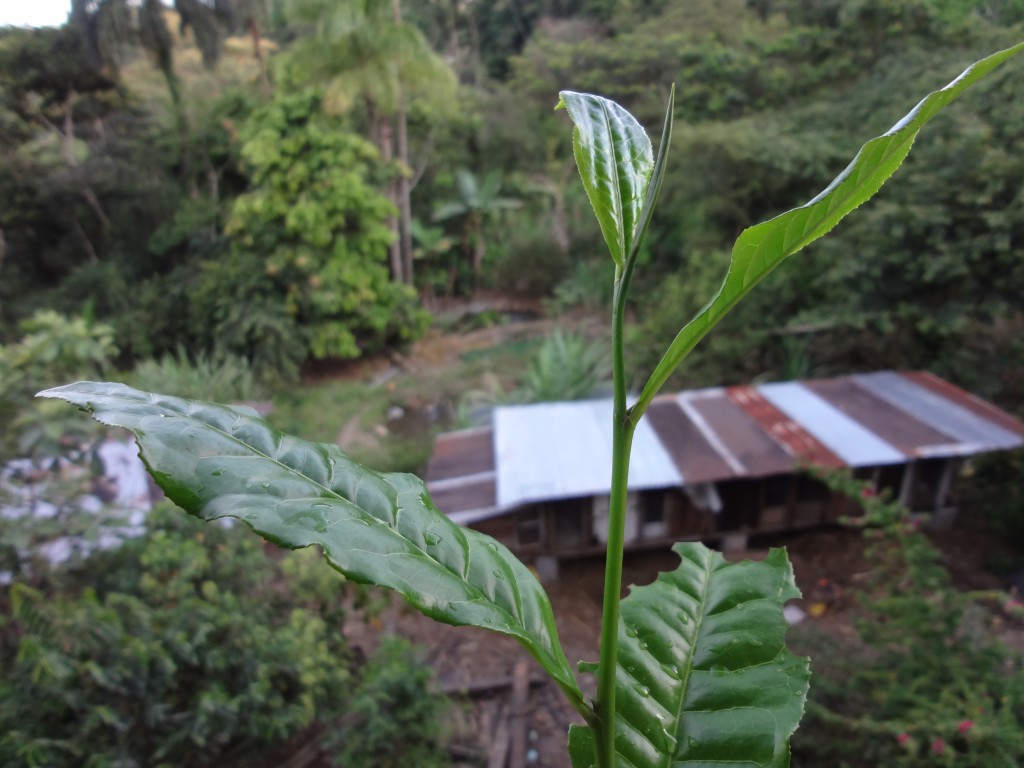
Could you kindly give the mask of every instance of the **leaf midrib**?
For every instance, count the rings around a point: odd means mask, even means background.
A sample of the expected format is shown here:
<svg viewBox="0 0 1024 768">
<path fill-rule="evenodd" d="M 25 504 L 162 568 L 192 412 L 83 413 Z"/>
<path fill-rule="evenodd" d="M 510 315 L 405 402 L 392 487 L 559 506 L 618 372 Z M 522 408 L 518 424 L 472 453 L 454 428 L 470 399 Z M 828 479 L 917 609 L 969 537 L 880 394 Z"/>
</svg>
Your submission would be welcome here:
<svg viewBox="0 0 1024 768">
<path fill-rule="evenodd" d="M 520 637 L 529 638 L 521 613 L 522 601 L 518 583 L 513 580 L 510 586 L 515 596 L 515 605 L 521 615 L 514 615 L 487 595 L 478 587 L 470 582 L 465 574 L 460 574 L 454 569 L 430 554 L 413 541 L 400 533 L 397 528 L 382 521 L 363 509 L 360 505 L 314 479 L 250 445 L 224 429 L 194 415 L 193 408 L 199 402 L 194 400 L 186 400 L 188 407 L 187 411 L 176 410 L 166 403 L 159 403 L 151 394 L 148 404 L 168 411 L 178 416 L 198 421 L 210 430 L 222 435 L 256 455 L 306 480 L 314 486 L 325 489 L 332 497 L 348 504 L 360 513 L 362 517 L 369 518 L 369 524 L 379 526 L 412 545 L 415 550 L 425 559 L 446 570 L 462 580 L 482 599 L 499 609 L 524 631 L 517 633 Z M 283 441 L 281 432 L 274 435 L 276 445 L 280 446 Z M 236 423 L 250 417 L 232 411 L 236 416 Z M 210 456 L 201 458 L 246 458 L 245 456 L 223 457 Z M 335 468 L 328 463 L 330 476 L 333 477 Z M 467 552 L 466 563 L 468 569 L 470 565 L 470 557 Z M 144 450 L 139 441 L 140 454 Z M 293 501 L 302 501 L 301 497 Z M 266 494 L 249 494 L 257 496 Z M 136 398 L 136 402 L 144 402 Z M 203 502 L 204 508 L 208 504 Z M 397 523 L 397 512 L 395 518 Z"/>
<path fill-rule="evenodd" d="M 684 709 L 688 687 L 692 674 L 694 664 L 693 660 L 697 649 L 704 619 L 706 615 L 706 605 L 711 579 L 710 575 L 713 571 L 714 557 L 710 554 L 706 560 L 704 571 L 703 586 L 699 604 L 700 608 L 699 614 L 695 619 L 693 638 L 690 648 L 689 656 L 681 683 L 677 706 L 674 713 L 676 724 L 680 723 Z M 666 760 L 662 765 L 668 768 L 676 755 L 665 753 Z M 684 741 L 686 735 L 681 732 L 676 740 L 676 750 Z"/>
<path fill-rule="evenodd" d="M 619 253 L 615 261 L 620 264 L 624 261 L 626 254 L 625 237 L 626 224 L 625 217 L 625 209 L 622 202 L 621 187 L 621 179 L 619 175 L 619 160 L 611 118 L 607 103 L 603 100 L 598 100 L 604 119 L 605 130 L 607 134 L 614 176 L 611 180 L 618 213 L 617 220 L 617 230 Z"/>
</svg>

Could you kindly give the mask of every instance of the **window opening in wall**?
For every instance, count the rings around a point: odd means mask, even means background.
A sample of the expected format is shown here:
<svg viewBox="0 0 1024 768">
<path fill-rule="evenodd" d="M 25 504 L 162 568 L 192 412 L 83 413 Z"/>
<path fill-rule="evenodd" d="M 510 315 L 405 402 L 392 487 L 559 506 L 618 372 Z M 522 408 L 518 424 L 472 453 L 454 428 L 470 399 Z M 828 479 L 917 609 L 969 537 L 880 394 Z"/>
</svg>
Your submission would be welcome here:
<svg viewBox="0 0 1024 768">
<path fill-rule="evenodd" d="M 517 541 L 520 546 L 534 545 L 543 543 L 543 521 L 541 513 L 539 509 L 532 509 L 520 512 L 517 518 Z"/>
<path fill-rule="evenodd" d="M 905 469 L 905 465 L 899 464 L 880 467 L 878 471 L 877 488 L 879 495 L 888 490 L 890 499 L 897 499 L 900 497 Z"/>
<path fill-rule="evenodd" d="M 829 495 L 828 487 L 821 481 L 809 476 L 801 474 L 797 479 L 797 501 L 800 503 L 825 501 Z"/>
<path fill-rule="evenodd" d="M 776 475 L 766 479 L 764 483 L 764 503 L 766 507 L 782 507 L 787 505 L 789 500 L 789 496 L 792 479 L 791 475 Z"/>
<path fill-rule="evenodd" d="M 917 463 L 911 500 L 911 506 L 912 510 L 932 511 L 945 505 L 948 488 L 948 483 L 943 484 L 943 476 L 946 470 L 947 460 L 943 458 L 931 458 L 922 460 Z"/>
<path fill-rule="evenodd" d="M 791 487 L 793 480 L 791 475 L 777 475 L 766 478 L 762 484 L 763 503 L 759 515 L 759 527 L 766 530 L 780 529 L 788 526 L 788 511 Z"/>
<path fill-rule="evenodd" d="M 665 501 L 666 491 L 662 490 L 646 491 L 643 496 L 642 513 L 642 523 L 646 525 L 652 523 L 660 523 L 664 521 Z"/>
<path fill-rule="evenodd" d="M 555 534 L 557 542 L 561 545 L 570 546 L 581 546 L 586 543 L 584 527 L 584 504 L 579 500 L 570 500 L 562 502 L 552 504 L 552 513 L 555 519 Z"/>
<path fill-rule="evenodd" d="M 667 494 L 665 489 L 643 492 L 640 513 L 642 539 L 656 539 L 663 538 L 666 533 L 665 512 L 666 498 Z"/>
</svg>

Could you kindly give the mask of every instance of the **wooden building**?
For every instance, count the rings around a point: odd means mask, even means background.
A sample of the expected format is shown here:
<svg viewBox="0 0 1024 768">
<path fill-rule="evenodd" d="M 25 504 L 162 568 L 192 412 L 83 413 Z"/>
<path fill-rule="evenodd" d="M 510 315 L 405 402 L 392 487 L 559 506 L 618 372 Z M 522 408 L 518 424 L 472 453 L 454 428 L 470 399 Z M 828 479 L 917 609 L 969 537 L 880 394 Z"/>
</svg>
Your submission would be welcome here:
<svg viewBox="0 0 1024 768">
<path fill-rule="evenodd" d="M 996 407 L 928 373 L 884 371 L 838 378 L 695 390 L 657 397 L 634 435 L 626 534 L 626 548 L 662 547 L 671 542 L 688 539 L 717 540 L 723 548 L 744 546 L 749 535 L 811 528 L 836 521 L 841 515 L 857 512 L 855 506 L 800 470 L 810 464 L 828 468 L 848 467 L 881 490 L 887 489 L 914 511 L 931 513 L 940 525 L 956 514 L 952 485 L 964 460 L 972 455 L 1024 446 L 1024 425 Z M 427 473 L 427 486 L 437 506 L 454 520 L 494 536 L 522 556 L 554 560 L 602 552 L 606 534 L 611 453 L 611 400 L 498 407 L 491 426 L 440 434 Z"/>
</svg>

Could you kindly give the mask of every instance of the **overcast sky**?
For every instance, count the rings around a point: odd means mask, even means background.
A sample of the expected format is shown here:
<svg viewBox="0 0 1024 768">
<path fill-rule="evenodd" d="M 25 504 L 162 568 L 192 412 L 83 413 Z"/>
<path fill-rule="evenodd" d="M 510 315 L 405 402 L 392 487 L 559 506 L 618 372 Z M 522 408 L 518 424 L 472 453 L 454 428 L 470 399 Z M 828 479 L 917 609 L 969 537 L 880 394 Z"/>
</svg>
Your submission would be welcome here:
<svg viewBox="0 0 1024 768">
<path fill-rule="evenodd" d="M 70 8 L 70 0 L 0 0 L 0 26 L 9 25 L 38 26 L 59 26 L 66 21 Z"/>
</svg>

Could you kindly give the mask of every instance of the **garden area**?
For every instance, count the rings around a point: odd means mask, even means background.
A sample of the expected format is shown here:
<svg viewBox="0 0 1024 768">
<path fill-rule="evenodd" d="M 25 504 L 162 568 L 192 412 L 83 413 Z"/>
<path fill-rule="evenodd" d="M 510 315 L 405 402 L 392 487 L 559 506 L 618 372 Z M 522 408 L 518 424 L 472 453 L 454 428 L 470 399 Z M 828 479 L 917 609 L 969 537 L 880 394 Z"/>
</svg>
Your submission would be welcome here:
<svg viewBox="0 0 1024 768">
<path fill-rule="evenodd" d="M 227 413 L 273 437 L 276 452 L 314 478 L 322 459 L 333 483 L 352 484 L 340 516 L 374 511 L 371 487 L 432 512 L 404 472 L 423 477 L 439 432 L 486 425 L 494 406 L 617 397 L 644 402 L 667 343 L 717 292 L 738 235 L 816 196 L 862 146 L 971 64 L 1024 41 L 1024 5 L 1016 1 L 829 0 L 424 2 L 71 0 L 66 25 L 33 29 L 0 26 L 0 764 L 14 766 L 558 766 L 607 765 L 604 674 L 592 675 L 608 607 L 604 557 L 564 563 L 558 581 L 541 587 L 517 561 L 482 559 L 487 618 L 457 616 L 460 600 L 420 595 L 410 583 L 448 578 L 441 570 L 406 572 L 394 564 L 410 540 L 431 559 L 452 531 L 403 533 L 386 568 L 345 559 L 327 522 L 301 541 L 265 523 L 263 501 L 208 513 L 218 494 L 242 498 L 220 465 L 195 486 L 178 480 L 180 445 L 132 405 L 117 413 L 97 394 L 99 423 L 38 391 L 78 381 L 120 381 L 139 391 L 238 406 L 208 418 L 225 435 Z M 843 471 L 820 478 L 864 510 L 857 522 L 752 540 L 745 553 L 798 611 L 739 637 L 748 656 L 779 639 L 770 665 L 808 697 L 799 728 L 758 765 L 1010 768 L 1024 763 L 1024 457 L 1019 450 L 967 460 L 958 477 L 955 528 L 941 532 Z M 848 221 L 775 269 L 680 366 L 658 380 L 668 391 L 885 370 L 928 370 L 1024 419 L 1024 128 L 1024 56 L 985 75 L 918 135 L 904 167 Z M 617 255 L 579 155 L 580 105 L 553 111 L 561 90 L 598 93 L 628 108 L 655 141 L 654 208 Z M 623 615 L 654 595 L 689 553 L 628 552 L 622 567 Z M 689 737 L 645 735 L 664 763 L 719 742 L 680 714 Z M 436 555 L 452 574 L 497 551 L 470 537 L 462 555 Z M 620 697 L 626 718 L 645 708 L 643 668 Z M 622 632 L 623 654 L 659 643 Z M 808 685 L 781 640 L 811 662 Z M 789 548 L 788 582 L 772 547 Z M 268 498 L 290 482 L 267 477 Z M 136 458 L 138 437 L 151 479 Z"/>
</svg>

